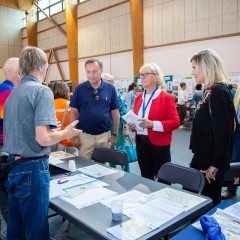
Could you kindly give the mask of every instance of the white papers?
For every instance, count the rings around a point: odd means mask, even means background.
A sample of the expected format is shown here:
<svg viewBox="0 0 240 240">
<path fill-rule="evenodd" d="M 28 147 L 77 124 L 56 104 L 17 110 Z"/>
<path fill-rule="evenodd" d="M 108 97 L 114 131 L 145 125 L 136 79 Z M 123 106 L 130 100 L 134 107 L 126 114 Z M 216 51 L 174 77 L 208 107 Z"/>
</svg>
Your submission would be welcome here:
<svg viewBox="0 0 240 240">
<path fill-rule="evenodd" d="M 198 196 L 174 189 L 170 188 L 165 188 L 158 191 L 149 194 L 155 198 L 160 198 L 168 201 L 169 203 L 174 204 L 182 207 L 184 211 L 186 211 L 192 208 L 205 201 L 205 199 L 199 196 Z"/>
<path fill-rule="evenodd" d="M 138 220 L 131 219 L 127 221 L 110 228 L 107 229 L 107 233 L 108 232 L 119 239 L 124 240 L 134 240 L 152 231 L 153 229 L 150 228 L 145 225 L 144 224 L 142 221 Z"/>
<path fill-rule="evenodd" d="M 83 173 L 96 178 L 104 176 L 118 172 L 116 170 L 103 166 L 102 166 L 98 164 L 93 164 L 95 165 L 86 166 L 88 167 L 78 168 L 77 170 Z"/>
<path fill-rule="evenodd" d="M 79 209 L 96 203 L 105 198 L 113 196 L 117 194 L 116 192 L 110 190 L 103 187 L 98 187 L 96 188 L 91 188 L 87 189 L 80 194 L 73 198 L 65 196 L 60 196 L 61 199 L 73 206 Z"/>
<path fill-rule="evenodd" d="M 145 204 L 140 205 L 137 207 L 128 211 L 126 215 L 129 217 L 134 219 L 143 221 L 145 225 L 153 229 L 157 228 L 158 227 L 164 223 L 175 217 L 181 213 L 183 212 L 182 207 L 168 202 L 168 201 L 161 198 L 157 198 Z"/>
<path fill-rule="evenodd" d="M 65 194 L 65 191 L 61 189 L 58 185 L 53 183 L 50 181 L 50 187 L 49 194 L 49 198 L 52 198 L 57 197 L 61 195 Z"/>
<path fill-rule="evenodd" d="M 50 181 L 54 184 L 57 184 L 59 187 L 60 188 L 64 190 L 72 188 L 78 186 L 88 183 L 92 182 L 97 181 L 97 179 L 89 177 L 89 176 L 82 174 L 76 174 L 78 175 L 68 176 L 63 175 L 59 177 L 57 177 L 55 178 Z M 61 179 L 67 179 L 68 181 L 64 183 L 60 184 L 58 184 L 58 181 Z"/>
<path fill-rule="evenodd" d="M 139 126 L 139 120 L 140 118 L 134 113 L 132 112 L 134 111 L 129 110 L 131 111 L 129 111 L 124 115 L 121 117 L 128 123 L 135 123 L 136 127 L 136 130 L 139 132 L 143 132 L 144 130 L 143 128 Z"/>
<path fill-rule="evenodd" d="M 141 204 L 143 204 L 153 199 L 154 198 L 146 194 L 136 190 L 133 190 L 128 192 L 106 199 L 101 201 L 100 202 L 108 207 L 112 206 L 111 205 L 111 201 L 114 199 L 122 200 L 124 204 L 123 205 L 123 214 L 125 214 L 131 209 Z"/>
<path fill-rule="evenodd" d="M 240 227 L 239 223 L 235 221 L 232 217 L 233 216 L 227 216 L 228 209 L 225 213 L 225 210 L 217 209 L 216 213 L 215 213 L 211 216 L 214 217 L 220 226 L 221 228 L 221 230 L 227 240 L 235 240 L 240 239 Z M 202 230 L 202 228 L 200 222 L 201 221 L 195 222 L 197 223 L 192 224 L 193 226 L 201 230 Z M 237 207 L 238 209 L 240 205 L 238 205 Z"/>
</svg>

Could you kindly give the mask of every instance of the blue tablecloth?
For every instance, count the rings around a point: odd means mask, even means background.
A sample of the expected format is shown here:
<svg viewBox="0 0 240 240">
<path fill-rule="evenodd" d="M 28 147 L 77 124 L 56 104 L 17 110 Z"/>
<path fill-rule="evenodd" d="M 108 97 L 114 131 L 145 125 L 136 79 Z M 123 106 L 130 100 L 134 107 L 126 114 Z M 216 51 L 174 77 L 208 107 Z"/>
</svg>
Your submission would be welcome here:
<svg viewBox="0 0 240 240">
<path fill-rule="evenodd" d="M 206 238 L 204 233 L 200 230 L 196 228 L 191 225 L 190 225 L 184 229 L 173 237 L 172 236 L 171 240 L 205 240 Z M 224 209 L 229 206 L 232 205 L 237 202 L 230 200 L 224 200 L 219 204 L 208 212 L 205 214 L 211 215 L 215 212 L 217 208 Z"/>
</svg>

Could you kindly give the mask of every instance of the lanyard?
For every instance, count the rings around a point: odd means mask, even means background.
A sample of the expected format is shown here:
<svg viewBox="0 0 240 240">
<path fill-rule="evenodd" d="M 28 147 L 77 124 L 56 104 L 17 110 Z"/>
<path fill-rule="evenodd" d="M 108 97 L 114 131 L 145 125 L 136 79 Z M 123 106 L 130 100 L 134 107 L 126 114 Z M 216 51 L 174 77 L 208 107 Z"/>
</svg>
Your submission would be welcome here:
<svg viewBox="0 0 240 240">
<path fill-rule="evenodd" d="M 155 93 L 158 89 L 158 87 L 156 87 L 154 91 L 152 93 L 145 107 L 146 89 L 144 92 L 144 97 L 142 111 L 142 118 L 144 118 L 145 114 L 145 112 L 154 95 Z"/>
</svg>

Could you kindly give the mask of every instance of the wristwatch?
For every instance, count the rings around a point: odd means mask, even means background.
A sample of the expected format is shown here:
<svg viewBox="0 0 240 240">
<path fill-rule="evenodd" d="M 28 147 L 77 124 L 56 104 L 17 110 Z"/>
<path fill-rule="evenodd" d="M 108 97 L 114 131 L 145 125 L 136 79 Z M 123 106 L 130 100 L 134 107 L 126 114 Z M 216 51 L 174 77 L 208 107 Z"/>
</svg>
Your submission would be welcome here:
<svg viewBox="0 0 240 240">
<path fill-rule="evenodd" d="M 115 133 L 110 134 L 113 136 L 116 136 L 117 138 L 117 134 Z"/>
</svg>

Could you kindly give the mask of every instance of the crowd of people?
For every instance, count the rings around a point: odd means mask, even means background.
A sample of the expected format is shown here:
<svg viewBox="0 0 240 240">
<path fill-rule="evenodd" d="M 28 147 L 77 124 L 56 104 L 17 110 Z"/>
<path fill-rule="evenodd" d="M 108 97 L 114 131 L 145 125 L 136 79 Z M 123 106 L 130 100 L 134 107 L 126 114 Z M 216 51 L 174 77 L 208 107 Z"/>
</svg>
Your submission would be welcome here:
<svg viewBox="0 0 240 240">
<path fill-rule="evenodd" d="M 8 162 L 26 159 L 25 163 L 17 165 L 9 171 L 8 178 L 5 186 L 8 193 L 8 202 L 6 198 L 5 190 L 2 186 L 0 194 L 1 211 L 7 223 L 7 233 L 8 239 L 39 239 L 49 239 L 48 221 L 49 189 L 49 174 L 48 159 L 51 149 L 65 151 L 90 160 L 95 147 L 115 147 L 125 145 L 127 137 L 133 132 L 138 161 L 142 177 L 155 180 L 158 170 L 164 163 L 171 162 L 171 150 L 172 132 L 180 126 L 184 120 L 183 109 L 186 105 L 187 99 L 184 92 L 187 87 L 186 83 L 181 82 L 177 103 L 174 96 L 163 89 L 164 83 L 164 75 L 157 63 L 147 63 L 142 66 L 139 71 L 143 91 L 139 92 L 139 85 L 134 81 L 130 86 L 125 100 L 120 91 L 116 90 L 113 76 L 103 72 L 103 63 L 97 59 L 88 59 L 85 63 L 85 68 L 87 80 L 77 85 L 70 101 L 70 92 L 68 86 L 62 81 L 52 84 L 48 87 L 43 85 L 48 65 L 46 54 L 41 49 L 34 47 L 25 47 L 22 51 L 19 58 L 10 58 L 3 67 L 6 79 L 0 86 L 1 101 L 0 138 L 1 152 L 8 154 Z M 190 141 L 190 148 L 194 155 L 189 166 L 199 170 L 205 175 L 206 181 L 202 194 L 212 198 L 214 207 L 223 199 L 235 195 L 237 190 L 235 186 L 229 186 L 226 192 L 221 195 L 222 187 L 218 180 L 224 170 L 228 169 L 231 161 L 237 161 L 232 157 L 240 151 L 232 153 L 234 129 L 234 106 L 237 113 L 238 121 L 240 121 L 240 87 L 234 97 L 227 87 L 228 79 L 223 62 L 219 55 L 211 49 L 204 49 L 194 54 L 190 59 L 193 75 L 197 84 L 195 93 L 189 107 L 196 106 Z M 138 124 L 124 121 L 121 117 L 131 110 L 139 119 Z M 126 171 L 131 172 L 128 164 Z"/>
</svg>

